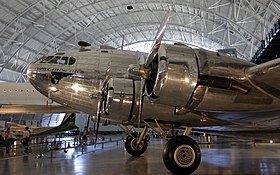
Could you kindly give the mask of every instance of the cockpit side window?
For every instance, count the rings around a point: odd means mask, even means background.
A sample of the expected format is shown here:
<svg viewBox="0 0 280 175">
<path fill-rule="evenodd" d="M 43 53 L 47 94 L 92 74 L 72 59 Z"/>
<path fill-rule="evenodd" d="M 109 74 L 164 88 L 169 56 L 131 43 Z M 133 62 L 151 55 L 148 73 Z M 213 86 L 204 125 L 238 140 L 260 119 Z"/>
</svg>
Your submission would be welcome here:
<svg viewBox="0 0 280 175">
<path fill-rule="evenodd" d="M 76 58 L 72 57 L 62 56 L 64 57 L 58 56 L 45 56 L 43 57 L 37 61 L 35 62 L 44 63 L 56 64 L 67 65 L 71 65 L 75 64 L 76 60 Z"/>
<path fill-rule="evenodd" d="M 69 63 L 67 64 L 72 65 L 76 62 L 76 59 L 72 57 L 69 58 Z"/>
<path fill-rule="evenodd" d="M 46 57 L 46 58 L 41 60 L 40 63 L 46 63 L 50 61 L 54 56 L 50 56 Z"/>
<path fill-rule="evenodd" d="M 40 62 L 46 58 L 46 56 L 44 56 L 40 58 L 37 60 L 33 62 L 36 63 Z"/>
<path fill-rule="evenodd" d="M 68 63 L 68 57 L 62 57 L 59 61 L 58 59 L 59 64 L 62 64 L 67 65 Z"/>
<path fill-rule="evenodd" d="M 51 61 L 50 61 L 47 63 L 59 64 L 59 59 L 62 57 L 59 56 L 54 57 Z"/>
</svg>

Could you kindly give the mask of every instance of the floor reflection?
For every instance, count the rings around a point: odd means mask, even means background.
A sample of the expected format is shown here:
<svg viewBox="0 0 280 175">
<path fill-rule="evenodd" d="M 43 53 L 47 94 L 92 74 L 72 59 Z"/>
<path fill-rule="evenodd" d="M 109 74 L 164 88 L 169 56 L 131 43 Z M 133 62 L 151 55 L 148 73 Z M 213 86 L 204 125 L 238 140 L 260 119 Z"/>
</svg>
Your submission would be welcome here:
<svg viewBox="0 0 280 175">
<path fill-rule="evenodd" d="M 0 160 L 0 174 L 13 174 L 28 175 L 33 174 L 48 175 L 63 174 L 70 175 L 74 174 L 89 175 L 93 174 L 96 175 L 114 175 L 118 174 L 123 175 L 152 175 L 156 174 L 167 175 L 171 174 L 165 167 L 162 160 L 162 153 L 165 141 L 157 139 L 159 140 L 151 140 L 145 154 L 140 157 L 132 157 L 125 151 L 122 144 L 117 145 L 115 144 L 109 147 L 103 149 L 101 148 L 97 149 L 92 146 L 82 150 L 81 148 L 71 149 L 70 148 L 66 154 L 63 150 L 45 153 L 43 158 L 34 159 L 34 155 L 30 154 L 17 157 L 7 158 Z M 202 158 L 200 166 L 192 175 L 245 175 L 278 175 L 280 171 L 280 145 L 273 144 L 273 146 L 269 145 L 258 145 L 254 148 L 250 145 L 221 145 L 214 144 L 210 145 L 200 145 L 202 154 Z"/>
</svg>

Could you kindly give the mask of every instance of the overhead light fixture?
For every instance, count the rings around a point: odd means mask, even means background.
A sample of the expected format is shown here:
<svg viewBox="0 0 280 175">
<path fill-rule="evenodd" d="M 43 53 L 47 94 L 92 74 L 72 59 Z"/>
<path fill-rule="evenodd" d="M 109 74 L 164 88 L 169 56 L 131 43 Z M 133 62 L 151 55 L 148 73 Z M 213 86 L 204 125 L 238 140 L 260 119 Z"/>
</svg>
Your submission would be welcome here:
<svg viewBox="0 0 280 175">
<path fill-rule="evenodd" d="M 34 24 L 35 27 L 40 27 L 41 28 L 46 27 L 44 25 L 40 24 Z"/>
</svg>

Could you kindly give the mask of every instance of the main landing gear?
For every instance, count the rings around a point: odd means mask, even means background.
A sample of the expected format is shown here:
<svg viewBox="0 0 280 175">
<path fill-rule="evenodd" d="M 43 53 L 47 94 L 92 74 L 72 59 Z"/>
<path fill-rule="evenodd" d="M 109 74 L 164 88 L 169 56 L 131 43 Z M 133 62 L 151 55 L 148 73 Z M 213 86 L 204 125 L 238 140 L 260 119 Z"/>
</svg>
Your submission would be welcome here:
<svg viewBox="0 0 280 175">
<path fill-rule="evenodd" d="M 198 145 L 194 140 L 187 136 L 177 136 L 168 141 L 164 149 L 163 156 L 163 160 L 166 167 L 169 170 L 173 173 L 177 175 L 184 174 L 190 174 L 195 171 L 198 167 L 200 163 L 201 158 L 201 154 L 200 149 Z"/>
<path fill-rule="evenodd" d="M 166 145 L 163 152 L 163 161 L 167 169 L 174 174 L 179 175 L 184 175 L 193 173 L 198 167 L 200 163 L 201 159 L 201 154 L 200 149 L 197 143 L 193 139 L 189 137 L 184 134 L 183 136 L 177 136 L 169 140 Z M 146 135 L 148 127 L 146 125 L 140 135 L 135 132 L 127 136 L 125 144 L 126 151 L 133 156 L 139 156 L 145 152 L 147 148 L 147 142 Z"/>
</svg>

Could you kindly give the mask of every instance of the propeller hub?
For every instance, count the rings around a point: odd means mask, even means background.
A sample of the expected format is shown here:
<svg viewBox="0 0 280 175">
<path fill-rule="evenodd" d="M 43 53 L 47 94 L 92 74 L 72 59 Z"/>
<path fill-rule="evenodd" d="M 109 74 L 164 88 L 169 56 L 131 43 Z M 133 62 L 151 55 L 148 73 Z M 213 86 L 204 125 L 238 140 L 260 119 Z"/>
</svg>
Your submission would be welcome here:
<svg viewBox="0 0 280 175">
<path fill-rule="evenodd" d="M 138 77 L 142 78 L 147 79 L 149 78 L 151 74 L 151 70 L 148 68 L 143 67 L 145 66 L 140 66 L 140 68 L 138 64 L 137 66 L 135 65 L 130 65 L 128 71 L 131 74 L 137 77 Z"/>
</svg>

